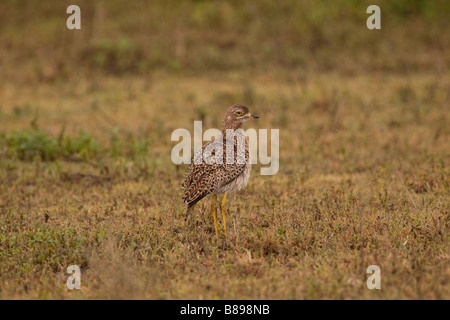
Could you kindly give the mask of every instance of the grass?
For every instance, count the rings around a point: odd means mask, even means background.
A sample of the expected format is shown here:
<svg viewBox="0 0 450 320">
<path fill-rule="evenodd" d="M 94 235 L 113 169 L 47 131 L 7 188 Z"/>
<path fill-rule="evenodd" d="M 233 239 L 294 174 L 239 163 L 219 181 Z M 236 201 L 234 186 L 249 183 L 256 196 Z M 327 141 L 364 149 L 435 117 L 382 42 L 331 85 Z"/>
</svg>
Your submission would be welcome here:
<svg viewBox="0 0 450 320">
<path fill-rule="evenodd" d="M 89 157 L 91 153 L 95 153 L 99 148 L 98 144 L 85 132 L 80 132 L 77 138 L 64 137 L 62 131 L 58 139 L 58 140 L 49 136 L 44 131 L 34 129 L 24 131 L 10 134 L 5 137 L 4 138 L 6 146 L 6 152 L 13 158 L 24 161 L 29 161 L 36 158 L 43 161 L 52 161 L 64 157 L 72 157 L 72 156 L 85 158 Z"/>
<path fill-rule="evenodd" d="M 414 1 L 402 7 L 388 2 L 381 33 L 365 33 L 365 1 L 342 2 L 326 11 L 324 3 L 304 1 L 294 7 L 305 19 L 287 25 L 283 18 L 290 7 L 270 7 L 272 2 L 262 2 L 261 6 L 245 5 L 242 11 L 230 1 L 216 7 L 204 1 L 186 2 L 186 8 L 167 10 L 164 5 L 149 7 L 140 14 L 120 15 L 123 11 L 117 1 L 103 9 L 107 14 L 99 41 L 94 37 L 96 28 L 89 25 L 65 52 L 68 58 L 60 66 L 57 59 L 29 58 L 38 38 L 49 57 L 58 57 L 58 22 L 65 17 L 53 18 L 55 7 L 44 4 L 36 9 L 41 16 L 34 16 L 28 5 L 19 1 L 9 7 L 11 18 L 1 19 L 4 65 L 0 66 L 5 75 L 0 82 L 0 299 L 90 299 L 109 298 L 196 299 L 449 299 L 449 242 L 450 160 L 448 37 L 437 30 L 444 30 L 445 1 L 433 8 Z M 209 197 L 199 203 L 186 223 L 179 185 L 188 167 L 171 164 L 171 132 L 178 127 L 193 131 L 193 120 L 203 120 L 203 128 L 219 127 L 225 108 L 234 103 L 243 103 L 262 118 L 248 123 L 248 127 L 280 129 L 280 171 L 274 176 L 259 176 L 260 165 L 254 165 L 249 184 L 242 192 L 228 196 L 227 241 L 221 228 L 219 237 L 215 237 Z M 81 290 L 68 291 L 66 268 L 74 263 L 82 268 Z M 381 268 L 381 290 L 366 289 L 367 267 L 375 264 Z M 165 12 L 167 22 L 181 12 L 177 31 L 162 37 L 170 26 L 145 19 Z M 19 12 L 34 21 L 36 36 L 20 42 L 20 35 L 27 34 L 32 24 L 21 24 Z M 241 33 L 242 21 L 248 21 L 248 33 Z M 322 28 L 325 17 L 335 24 Z M 300 48 L 294 38 L 304 34 Z M 242 51 L 256 44 L 257 51 Z M 128 10 L 135 12 L 141 7 L 132 5 Z M 91 31 L 93 39 L 83 41 Z"/>
<path fill-rule="evenodd" d="M 446 52 L 449 46 L 448 37 L 441 31 L 449 28 L 450 5 L 447 1 L 375 0 L 336 0 L 331 6 L 327 0 L 286 1 L 278 4 L 268 0 L 238 2 L 234 1 L 217 2 L 203 1 L 168 1 L 156 5 L 145 1 L 136 1 L 126 4 L 122 1 L 76 1 L 82 11 L 82 30 L 72 31 L 65 28 L 67 16 L 66 9 L 71 1 L 44 1 L 37 6 L 25 0 L 7 0 L 0 3 L 0 27 L 2 31 L 0 51 L 4 63 L 0 67 L 4 75 L 17 81 L 31 80 L 49 81 L 81 75 L 89 77 L 95 72 L 117 75 L 146 74 L 160 69 L 167 72 L 196 74 L 234 69 L 277 71 L 295 69 L 321 72 L 339 69 L 346 75 L 377 70 L 401 73 L 442 68 L 450 62 Z M 382 29 L 372 33 L 366 28 L 367 6 L 378 3 L 382 10 Z"/>
<path fill-rule="evenodd" d="M 55 85 L 43 84 L 22 88 L 18 99 L 27 99 L 27 92 L 33 91 L 36 106 L 63 105 L 58 112 L 39 106 L 38 126 L 49 131 L 20 131 L 7 135 L 2 149 L 0 206 L 1 234 L 0 292 L 2 298 L 286 298 L 448 298 L 448 212 L 449 208 L 448 113 L 442 106 L 449 102 L 448 79 L 422 74 L 416 78 L 389 76 L 378 82 L 367 76 L 344 78 L 331 74 L 322 74 L 302 83 L 275 81 L 265 75 L 256 76 L 245 86 L 225 78 L 209 84 L 209 78 L 171 77 L 158 76 L 158 82 L 142 91 L 147 81 L 138 77 L 130 80 L 127 85 L 140 93 L 131 100 L 120 79 L 108 79 L 91 94 L 88 79 L 62 84 L 58 94 L 50 95 Z M 225 95 L 239 102 L 249 86 L 253 87 L 253 110 L 262 116 L 253 126 L 280 129 L 280 172 L 274 176 L 260 176 L 256 165 L 248 187 L 241 193 L 231 196 L 228 203 L 228 241 L 214 234 L 208 199 L 200 203 L 186 224 L 179 185 L 187 168 L 174 166 L 170 161 L 170 132 L 177 127 L 192 128 L 198 105 L 212 105 L 202 113 L 208 126 L 217 127 L 224 107 L 217 105 L 216 99 Z M 41 137 L 38 143 L 55 147 L 61 131 L 60 124 L 73 103 L 85 105 L 72 116 L 72 128 L 66 126 L 66 136 L 81 129 L 89 130 L 91 139 L 84 133 L 65 144 L 64 151 L 91 149 L 90 144 L 102 146 L 94 153 L 85 152 L 86 157 L 67 158 L 52 156 L 50 161 L 32 156 L 23 158 L 11 151 L 24 149 L 18 141 Z M 2 130 L 26 128 L 34 113 L 16 116 L 13 110 L 3 108 Z M 72 264 L 82 265 L 82 291 L 67 291 L 65 269 Z M 382 271 L 382 290 L 370 291 L 365 287 L 366 267 L 378 264 Z M 148 137 L 148 149 L 117 147 L 118 153 L 112 151 L 117 144 L 124 146 L 130 134 L 137 139 Z M 414 91 L 415 97 L 404 103 L 404 90 Z M 87 102 L 95 97 L 102 97 L 94 110 Z M 113 124 L 106 122 L 100 108 L 107 110 Z M 36 146 L 30 142 L 26 152 L 36 152 Z M 118 107 L 107 107 L 112 95 Z M 429 90 L 432 85 L 435 92 L 431 100 Z M 158 109 L 145 106 L 162 105 Z M 408 191 L 417 206 L 409 198 Z"/>
</svg>

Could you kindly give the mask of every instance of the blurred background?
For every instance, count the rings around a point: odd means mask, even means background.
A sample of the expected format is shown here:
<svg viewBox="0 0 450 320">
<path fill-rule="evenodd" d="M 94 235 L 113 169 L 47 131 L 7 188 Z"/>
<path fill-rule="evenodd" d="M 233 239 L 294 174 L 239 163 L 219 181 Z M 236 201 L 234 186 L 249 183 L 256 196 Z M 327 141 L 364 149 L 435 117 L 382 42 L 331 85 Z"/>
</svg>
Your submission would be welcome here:
<svg viewBox="0 0 450 320">
<path fill-rule="evenodd" d="M 289 75 L 294 69 L 303 73 L 336 70 L 348 75 L 358 72 L 394 72 L 405 73 L 419 70 L 444 69 L 448 66 L 449 26 L 450 2 L 442 0 L 425 1 L 417 0 L 400 0 L 370 1 L 360 0 L 312 1 L 308 0 L 275 2 L 267 0 L 256 1 L 131 1 L 75 1 L 82 11 L 82 30 L 65 29 L 66 9 L 73 1 L 48 1 L 4 0 L 0 5 L 0 43 L 1 71 L 4 78 L 52 81 L 83 75 L 91 76 L 93 72 L 119 75 L 139 74 L 147 75 L 156 70 L 191 74 L 231 70 L 269 72 L 278 71 Z M 372 4 L 381 5 L 383 29 L 371 31 L 366 28 L 366 8 Z"/>
</svg>

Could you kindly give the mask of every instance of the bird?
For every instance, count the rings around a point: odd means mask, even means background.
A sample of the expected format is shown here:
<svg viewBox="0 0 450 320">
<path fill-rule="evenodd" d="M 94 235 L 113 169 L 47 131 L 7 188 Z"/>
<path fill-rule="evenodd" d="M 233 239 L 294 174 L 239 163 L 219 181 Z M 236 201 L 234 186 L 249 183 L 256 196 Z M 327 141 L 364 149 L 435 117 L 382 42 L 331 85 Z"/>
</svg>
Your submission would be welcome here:
<svg viewBox="0 0 450 320">
<path fill-rule="evenodd" d="M 216 236 L 218 236 L 218 230 L 216 212 L 216 203 L 218 195 L 223 194 L 223 198 L 221 204 L 221 212 L 223 220 L 225 237 L 227 237 L 226 225 L 225 206 L 227 193 L 240 190 L 247 185 L 251 171 L 251 164 L 249 158 L 249 141 L 243 130 L 243 123 L 252 118 L 259 118 L 259 116 L 250 113 L 245 105 L 235 104 L 227 109 L 222 122 L 222 126 L 221 135 L 196 151 L 184 181 L 180 186 L 185 190 L 182 199 L 187 206 L 185 218 L 186 221 L 191 210 L 195 204 L 210 194 L 212 194 L 211 208 Z"/>
</svg>

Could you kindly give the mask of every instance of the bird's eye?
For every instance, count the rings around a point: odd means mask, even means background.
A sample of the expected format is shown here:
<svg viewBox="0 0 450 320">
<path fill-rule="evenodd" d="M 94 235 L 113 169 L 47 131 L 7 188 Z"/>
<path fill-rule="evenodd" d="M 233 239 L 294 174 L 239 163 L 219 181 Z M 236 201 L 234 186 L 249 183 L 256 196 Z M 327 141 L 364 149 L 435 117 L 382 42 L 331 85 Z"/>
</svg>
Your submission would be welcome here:
<svg viewBox="0 0 450 320">
<path fill-rule="evenodd" d="M 243 114 L 242 113 L 241 111 L 237 111 L 235 114 L 239 116 Z"/>
</svg>

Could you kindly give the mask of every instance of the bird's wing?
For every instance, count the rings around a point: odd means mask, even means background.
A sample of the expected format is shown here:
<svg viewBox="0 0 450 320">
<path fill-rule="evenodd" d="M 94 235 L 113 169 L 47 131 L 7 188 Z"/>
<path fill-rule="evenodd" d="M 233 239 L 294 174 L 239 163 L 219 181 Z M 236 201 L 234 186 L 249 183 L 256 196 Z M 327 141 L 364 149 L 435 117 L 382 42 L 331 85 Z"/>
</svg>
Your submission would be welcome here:
<svg viewBox="0 0 450 320">
<path fill-rule="evenodd" d="M 205 145 L 195 153 L 194 160 L 190 167 L 185 179 L 181 186 L 185 189 L 183 201 L 188 204 L 192 204 L 197 202 L 210 193 L 234 180 L 242 173 L 245 168 L 245 162 L 242 164 L 237 164 L 237 160 L 238 154 L 236 144 L 234 155 L 235 163 L 227 164 L 226 159 L 226 155 L 224 154 L 222 145 L 212 152 L 210 151 L 218 141 L 217 139 Z M 215 163 L 215 159 L 221 158 L 223 159 L 223 164 Z M 248 160 L 248 151 L 246 150 L 245 159 Z"/>
</svg>

